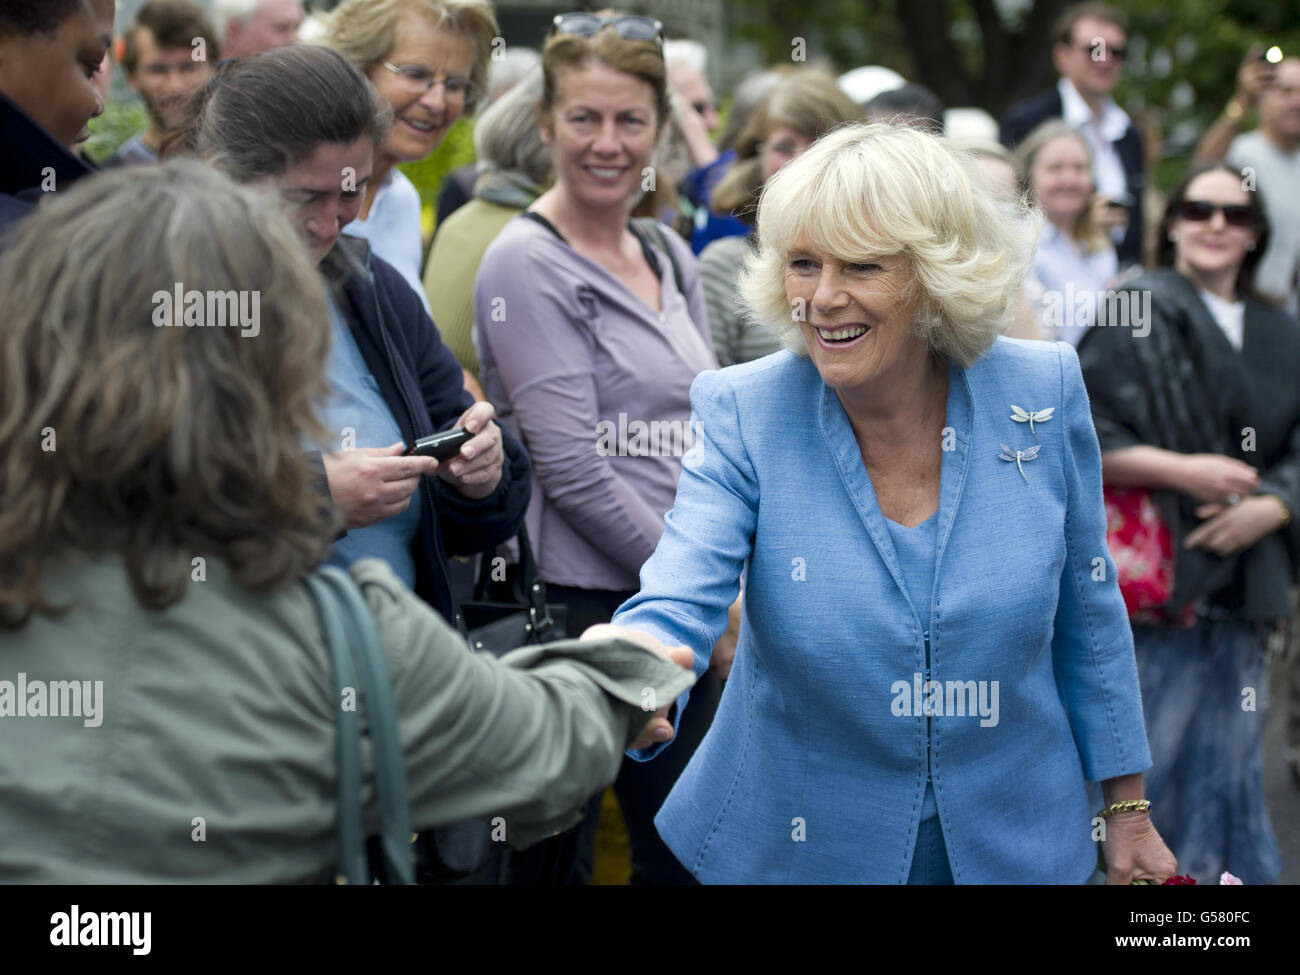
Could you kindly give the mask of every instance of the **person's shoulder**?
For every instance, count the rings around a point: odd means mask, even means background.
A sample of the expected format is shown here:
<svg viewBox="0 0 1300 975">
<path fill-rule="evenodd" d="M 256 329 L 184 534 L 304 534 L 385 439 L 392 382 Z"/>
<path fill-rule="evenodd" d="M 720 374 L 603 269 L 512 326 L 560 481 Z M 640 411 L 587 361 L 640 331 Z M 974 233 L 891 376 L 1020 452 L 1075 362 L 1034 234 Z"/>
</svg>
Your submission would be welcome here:
<svg viewBox="0 0 1300 975">
<path fill-rule="evenodd" d="M 551 241 L 560 243 L 552 232 L 534 220 L 527 217 L 521 212 L 507 221 L 488 247 L 483 259 L 486 263 L 489 259 L 499 260 L 524 261 L 535 255 Z"/>
<path fill-rule="evenodd" d="M 1062 110 L 1060 94 L 1056 87 L 1013 103 L 1005 112 L 1003 118 L 1003 126 L 1013 126 L 1018 129 L 1017 140 L 1022 139 L 1033 127 L 1049 118 L 1060 116 Z"/>
<path fill-rule="evenodd" d="M 730 235 L 715 239 L 706 246 L 698 257 L 702 267 L 726 267 L 737 271 L 739 262 L 747 254 L 751 245 L 748 237 L 740 235 Z"/>
<path fill-rule="evenodd" d="M 404 207 L 414 201 L 418 206 L 420 198 L 419 192 L 412 180 L 395 167 L 391 172 L 391 177 L 388 186 L 388 191 L 392 196 L 395 203 L 399 203 Z"/>
<path fill-rule="evenodd" d="M 680 262 L 695 264 L 697 259 L 688 242 L 674 229 L 661 221 L 654 221 L 661 237 L 674 252 L 673 256 Z"/>
<path fill-rule="evenodd" d="M 1000 388 L 1018 388 L 1048 386 L 1059 388 L 1063 359 L 1077 361 L 1075 350 L 1069 343 L 998 336 L 988 351 L 966 371 L 972 381 Z"/>
<path fill-rule="evenodd" d="M 1257 155 L 1268 148 L 1268 143 L 1261 130 L 1255 130 L 1237 135 L 1230 144 L 1225 157 L 1230 160 L 1235 160 L 1241 157 L 1249 157 Z"/>
<path fill-rule="evenodd" d="M 710 394 L 727 388 L 746 408 L 765 409 L 768 404 L 785 399 L 785 395 L 773 396 L 773 388 L 779 388 L 790 393 L 802 388 L 810 391 L 821 381 L 816 369 L 807 356 L 799 356 L 784 348 L 776 352 L 745 363 L 740 363 L 717 370 L 710 370 L 697 376 L 693 388 Z"/>
</svg>

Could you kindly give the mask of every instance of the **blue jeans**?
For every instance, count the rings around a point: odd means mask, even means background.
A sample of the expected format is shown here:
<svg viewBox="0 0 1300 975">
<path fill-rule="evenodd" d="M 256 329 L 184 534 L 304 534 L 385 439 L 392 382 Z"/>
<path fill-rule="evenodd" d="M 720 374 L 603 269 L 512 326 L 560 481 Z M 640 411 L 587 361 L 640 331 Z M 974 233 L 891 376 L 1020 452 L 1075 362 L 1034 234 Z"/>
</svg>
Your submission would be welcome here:
<svg viewBox="0 0 1300 975">
<path fill-rule="evenodd" d="M 1144 713 L 1153 765 L 1144 777 L 1145 794 L 1152 802 L 1151 819 L 1178 862 L 1178 873 L 1192 875 L 1200 884 L 1216 884 L 1225 869 L 1249 884 L 1275 884 L 1283 866 L 1264 800 L 1262 733 L 1267 704 L 1266 632 L 1258 625 L 1243 620 L 1200 618 L 1191 630 L 1137 626 L 1133 628 Z"/>
</svg>

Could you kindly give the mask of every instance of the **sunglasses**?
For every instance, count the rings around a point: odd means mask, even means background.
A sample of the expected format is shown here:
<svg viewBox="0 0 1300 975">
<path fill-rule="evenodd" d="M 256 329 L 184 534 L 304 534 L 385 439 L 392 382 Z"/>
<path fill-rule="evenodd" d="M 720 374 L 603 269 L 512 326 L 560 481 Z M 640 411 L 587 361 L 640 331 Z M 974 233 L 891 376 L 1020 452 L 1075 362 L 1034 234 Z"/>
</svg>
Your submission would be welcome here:
<svg viewBox="0 0 1300 975">
<path fill-rule="evenodd" d="M 1244 228 L 1251 227 L 1254 223 L 1254 209 L 1247 205 L 1227 205 L 1221 206 L 1204 201 L 1184 199 L 1178 206 L 1177 212 L 1179 217 L 1185 220 L 1195 222 L 1205 222 L 1211 220 L 1216 212 L 1222 212 L 1226 225 Z"/>
<path fill-rule="evenodd" d="M 634 15 L 622 15 L 606 19 L 585 11 L 555 15 L 553 22 L 553 32 L 557 34 L 566 34 L 590 37 L 607 27 L 614 29 L 620 36 L 628 40 L 649 41 L 658 41 L 661 47 L 663 42 L 662 22 L 651 18 Z"/>
<path fill-rule="evenodd" d="M 1085 44 L 1077 46 L 1076 50 L 1091 55 L 1097 62 L 1112 58 L 1121 62 L 1127 59 L 1127 48 L 1123 46 L 1114 46 L 1107 48 L 1102 45 Z"/>
</svg>

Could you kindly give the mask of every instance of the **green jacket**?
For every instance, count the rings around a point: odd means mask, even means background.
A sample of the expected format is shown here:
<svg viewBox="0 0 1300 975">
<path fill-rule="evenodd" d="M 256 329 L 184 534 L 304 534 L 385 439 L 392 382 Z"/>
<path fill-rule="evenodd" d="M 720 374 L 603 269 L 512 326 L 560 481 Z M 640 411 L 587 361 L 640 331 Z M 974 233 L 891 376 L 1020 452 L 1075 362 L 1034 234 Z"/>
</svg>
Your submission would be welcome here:
<svg viewBox="0 0 1300 975">
<path fill-rule="evenodd" d="M 300 583 L 274 594 L 255 594 L 235 583 L 226 565 L 211 558 L 182 601 L 161 612 L 146 611 L 135 601 L 120 558 L 75 555 L 49 560 L 44 571 L 47 595 L 70 609 L 60 617 L 37 616 L 20 630 L 0 630 L 0 882 L 59 883 L 205 882 L 212 883 L 308 882 L 326 877 L 336 858 L 335 712 L 329 658 L 311 600 Z M 377 560 L 362 560 L 351 569 L 370 603 L 388 660 L 404 749 L 413 829 L 421 830 L 474 817 L 504 817 L 507 842 L 518 849 L 576 823 L 585 800 L 615 778 L 623 752 L 644 723 L 647 688 L 667 703 L 693 682 L 690 673 L 626 641 L 565 642 L 515 651 L 501 660 L 468 651 L 463 640 Z M 80 681 L 87 696 L 78 703 L 65 686 L 45 700 L 55 681 Z M 365 807 L 372 830 L 379 821 L 373 786 L 367 774 Z M 79 705 L 82 715 L 47 716 Z"/>
</svg>

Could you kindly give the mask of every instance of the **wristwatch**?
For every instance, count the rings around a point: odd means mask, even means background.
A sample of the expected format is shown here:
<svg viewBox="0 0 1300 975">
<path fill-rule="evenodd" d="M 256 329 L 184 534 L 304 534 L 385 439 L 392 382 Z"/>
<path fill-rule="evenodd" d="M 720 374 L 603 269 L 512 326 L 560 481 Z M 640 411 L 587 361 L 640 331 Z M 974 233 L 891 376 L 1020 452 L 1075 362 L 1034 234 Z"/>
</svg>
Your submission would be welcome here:
<svg viewBox="0 0 1300 975">
<path fill-rule="evenodd" d="M 1238 122 L 1242 119 L 1245 113 L 1245 108 L 1238 99 L 1234 97 L 1225 106 L 1223 113 L 1230 121 Z"/>
</svg>

